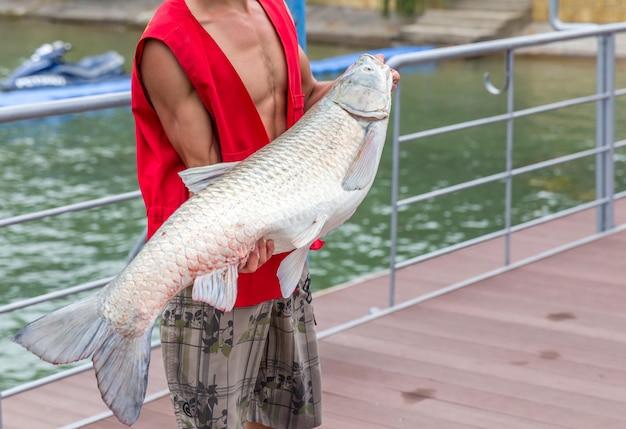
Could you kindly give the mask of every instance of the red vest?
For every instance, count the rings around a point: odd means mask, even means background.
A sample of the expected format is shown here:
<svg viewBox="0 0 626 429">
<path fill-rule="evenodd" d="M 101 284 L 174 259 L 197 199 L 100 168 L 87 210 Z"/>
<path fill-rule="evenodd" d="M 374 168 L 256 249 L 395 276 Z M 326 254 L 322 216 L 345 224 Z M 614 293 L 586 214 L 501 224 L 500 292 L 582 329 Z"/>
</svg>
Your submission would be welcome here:
<svg viewBox="0 0 626 429">
<path fill-rule="evenodd" d="M 141 83 L 137 66 L 142 54 L 145 38 L 159 39 L 166 44 L 174 54 L 212 117 L 214 134 L 219 140 L 222 160 L 226 162 L 242 160 L 268 143 L 270 138 L 247 90 L 227 58 L 212 38 L 191 14 L 184 0 L 166 0 L 159 8 L 145 30 L 138 44 L 132 70 L 132 109 L 135 119 L 138 181 L 146 205 L 148 222 L 148 238 L 152 236 L 161 225 L 187 198 L 188 192 L 177 173 L 186 168 L 169 141 L 155 111 L 146 98 Z M 302 92 L 297 37 L 295 27 L 283 0 L 258 0 L 273 24 L 283 44 L 288 72 L 288 97 L 287 126 L 291 127 L 303 114 L 304 96 Z M 239 274 L 237 307 L 249 306 L 280 297 L 281 293 L 276 273 L 280 262 L 286 257 L 287 253 L 274 256 L 253 274 Z"/>
</svg>

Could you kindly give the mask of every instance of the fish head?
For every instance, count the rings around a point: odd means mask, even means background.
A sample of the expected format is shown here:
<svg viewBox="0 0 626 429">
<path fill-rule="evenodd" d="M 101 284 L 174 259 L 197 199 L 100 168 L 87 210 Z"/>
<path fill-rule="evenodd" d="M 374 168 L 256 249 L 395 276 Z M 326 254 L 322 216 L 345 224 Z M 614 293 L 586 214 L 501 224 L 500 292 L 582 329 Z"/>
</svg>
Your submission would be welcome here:
<svg viewBox="0 0 626 429">
<path fill-rule="evenodd" d="M 369 120 L 382 120 L 389 117 L 391 106 L 391 96 L 393 81 L 391 68 L 370 54 L 362 54 L 352 66 L 339 77 L 329 95 L 332 100 L 352 115 Z"/>
</svg>

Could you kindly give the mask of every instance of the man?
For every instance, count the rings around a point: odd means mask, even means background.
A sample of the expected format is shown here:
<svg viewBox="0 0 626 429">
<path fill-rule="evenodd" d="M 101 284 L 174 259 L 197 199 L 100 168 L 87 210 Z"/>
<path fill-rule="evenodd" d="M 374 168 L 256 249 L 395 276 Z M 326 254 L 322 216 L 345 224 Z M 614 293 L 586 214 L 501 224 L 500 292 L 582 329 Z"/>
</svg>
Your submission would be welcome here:
<svg viewBox="0 0 626 429">
<path fill-rule="evenodd" d="M 312 76 L 307 58 L 299 47 L 293 22 L 283 0 L 165 0 L 148 25 L 138 45 L 133 68 L 132 103 L 137 132 L 137 162 L 139 183 L 147 208 L 149 237 L 190 196 L 177 174 L 187 168 L 243 159 L 282 133 L 329 90 L 332 82 L 317 82 Z M 182 428 L 311 428 L 321 425 L 321 396 L 320 373 L 313 313 L 309 290 L 310 280 L 306 269 L 292 297 L 282 298 L 276 276 L 278 266 L 286 254 L 273 256 L 273 242 L 260 240 L 244 266 L 240 267 L 237 299 L 233 312 L 225 313 L 202 303 L 192 302 L 190 287 L 173 300 L 162 316 L 161 334 L 164 363 L 178 426 Z"/>
</svg>

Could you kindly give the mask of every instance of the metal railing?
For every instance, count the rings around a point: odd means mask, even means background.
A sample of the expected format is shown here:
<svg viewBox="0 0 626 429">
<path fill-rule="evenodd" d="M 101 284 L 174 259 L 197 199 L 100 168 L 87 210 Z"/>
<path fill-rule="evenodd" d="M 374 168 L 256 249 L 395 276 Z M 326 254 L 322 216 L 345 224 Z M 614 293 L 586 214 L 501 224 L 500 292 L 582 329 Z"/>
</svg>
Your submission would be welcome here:
<svg viewBox="0 0 626 429">
<path fill-rule="evenodd" d="M 614 142 L 615 112 L 615 97 L 626 95 L 626 89 L 615 90 L 615 34 L 626 32 L 626 23 L 601 25 L 567 24 L 558 21 L 558 1 L 552 0 L 550 12 L 553 26 L 562 31 L 445 48 L 413 54 L 401 54 L 390 59 L 389 64 L 399 70 L 417 65 L 454 59 L 471 58 L 499 53 L 505 53 L 506 78 L 503 88 L 499 89 L 492 84 L 488 72 L 484 76 L 485 89 L 493 94 L 507 93 L 507 111 L 502 114 L 407 134 L 400 134 L 402 82 L 400 82 L 394 101 L 392 191 L 389 307 L 395 306 L 395 275 L 397 270 L 445 254 L 499 237 L 504 237 L 505 242 L 503 266 L 511 266 L 511 235 L 515 232 L 594 207 L 596 208 L 596 232 L 600 234 L 612 228 L 614 220 L 614 200 L 626 195 L 626 193 L 615 194 L 614 171 L 614 149 L 626 146 L 626 141 Z M 428 137 L 500 122 L 506 123 L 506 169 L 501 172 L 399 200 L 400 146 Z M 484 184 L 505 181 L 505 225 L 502 230 L 400 262 L 397 257 L 398 213 L 401 208 L 427 200 Z M 519 110 L 514 110 L 514 54 L 522 48 L 590 37 L 598 37 L 596 81 L 596 92 L 590 95 Z M 596 200 L 585 204 L 528 222 L 512 226 L 511 222 L 512 184 L 515 177 L 528 172 L 590 156 L 596 156 Z M 596 103 L 596 149 L 582 151 L 518 168 L 513 168 L 513 126 L 516 119 L 587 103 Z"/>
<path fill-rule="evenodd" d="M 626 146 L 626 141 L 614 142 L 615 98 L 626 94 L 626 89 L 614 89 L 615 60 L 614 51 L 616 33 L 626 32 L 626 23 L 572 28 L 558 32 L 506 39 L 400 55 L 390 58 L 389 65 L 400 70 L 416 65 L 500 53 L 505 53 L 506 78 L 504 86 L 499 89 L 492 84 L 489 75 L 485 74 L 485 88 L 493 94 L 507 94 L 506 112 L 497 115 L 401 135 L 400 102 L 403 90 L 400 82 L 395 96 L 392 129 L 393 158 L 392 197 L 389 302 L 390 308 L 319 333 L 321 339 L 393 311 L 470 284 L 477 279 L 470 279 L 401 304 L 395 304 L 395 275 L 397 270 L 432 258 L 499 237 L 504 237 L 505 243 L 501 272 L 525 262 L 510 263 L 511 236 L 514 232 L 586 209 L 595 208 L 597 213 L 597 235 L 613 228 L 614 200 L 626 194 L 614 192 L 613 157 L 615 148 Z M 496 123 L 506 123 L 506 169 L 501 172 L 403 199 L 399 199 L 400 146 L 428 137 Z M 399 262 L 397 257 L 398 211 L 407 206 L 488 183 L 505 181 L 505 225 L 502 230 Z M 598 59 L 596 92 L 589 95 L 520 110 L 514 110 L 514 80 L 515 52 L 522 48 L 589 37 L 598 37 Z M 512 225 L 512 180 L 521 174 L 593 155 L 597 163 L 596 188 L 597 195 L 594 201 L 525 223 Z M 514 144 L 513 127 L 517 119 L 586 103 L 596 103 L 596 147 L 518 168 L 513 168 L 512 150 Z M 130 93 L 118 93 L 102 96 L 96 96 L 17 107 L 0 108 L 0 123 L 128 105 L 130 101 Z M 113 204 L 139 197 L 139 191 L 123 194 L 16 217 L 0 220 L 0 228 L 73 211 Z M 104 278 L 58 292 L 0 306 L 0 315 L 56 298 L 100 287 L 111 279 Z M 88 369 L 92 366 L 88 364 L 67 371 L 0 392 L 0 429 L 2 425 L 1 400 Z M 591 238 L 571 243 L 575 246 Z"/>
<path fill-rule="evenodd" d="M 85 97 L 16 106 L 0 107 L 0 124 L 14 122 L 22 120 L 33 119 L 119 107 L 130 106 L 130 91 Z M 20 215 L 0 220 L 0 228 L 20 224 L 63 214 L 116 204 L 141 197 L 139 190 L 125 193 L 63 206 L 37 212 Z M 107 277 L 65 289 L 0 306 L 0 315 L 9 313 L 45 302 L 98 288 L 107 284 L 113 277 Z M 92 364 L 85 364 L 41 379 L 26 383 L 4 391 L 0 391 L 0 429 L 2 428 L 2 399 L 33 389 L 90 369 Z M 133 250 L 128 257 L 132 258 Z"/>
</svg>

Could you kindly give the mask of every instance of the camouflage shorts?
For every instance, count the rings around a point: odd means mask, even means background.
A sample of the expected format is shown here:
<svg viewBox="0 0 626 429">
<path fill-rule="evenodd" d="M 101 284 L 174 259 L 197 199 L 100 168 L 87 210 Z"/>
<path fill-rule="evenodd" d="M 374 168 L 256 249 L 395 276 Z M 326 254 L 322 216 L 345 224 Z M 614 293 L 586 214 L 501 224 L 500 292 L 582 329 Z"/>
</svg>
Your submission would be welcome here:
<svg viewBox="0 0 626 429">
<path fill-rule="evenodd" d="M 182 428 L 215 429 L 240 429 L 246 421 L 259 423 L 277 429 L 304 429 L 321 425 L 321 380 L 314 319 L 309 290 L 310 279 L 306 270 L 293 297 L 274 300 L 250 307 L 237 308 L 227 314 L 205 304 L 192 301 L 189 287 L 172 300 L 161 319 L 161 338 L 165 369 L 178 426 Z"/>
</svg>

